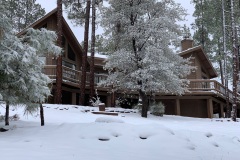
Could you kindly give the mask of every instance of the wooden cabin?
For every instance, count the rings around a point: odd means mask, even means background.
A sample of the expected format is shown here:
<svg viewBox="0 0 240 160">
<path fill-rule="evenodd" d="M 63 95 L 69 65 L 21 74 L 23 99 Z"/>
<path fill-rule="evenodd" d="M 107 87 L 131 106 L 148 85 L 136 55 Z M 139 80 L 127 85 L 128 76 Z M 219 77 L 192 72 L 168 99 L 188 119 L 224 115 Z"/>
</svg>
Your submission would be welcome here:
<svg viewBox="0 0 240 160">
<path fill-rule="evenodd" d="M 62 104 L 79 104 L 80 88 L 81 71 L 82 57 L 83 50 L 77 39 L 70 28 L 65 19 L 63 17 L 63 35 L 62 44 L 63 48 L 62 65 Z M 45 61 L 45 65 L 43 71 L 46 74 L 53 80 L 52 91 L 52 96 L 48 99 L 48 103 L 54 103 L 54 97 L 56 86 L 56 67 L 57 57 L 50 55 L 46 57 L 42 57 Z M 57 29 L 57 9 L 54 9 L 43 17 L 28 27 L 29 28 L 31 27 L 35 29 L 45 28 L 49 30 L 56 31 Z M 95 62 L 95 84 L 96 84 L 103 79 L 105 79 L 107 71 L 103 70 L 103 67 L 105 59 L 100 57 L 95 57 L 94 64 Z M 96 88 L 101 99 L 108 107 L 111 103 L 110 100 L 111 100 L 110 96 L 107 92 L 106 88 L 97 87 L 97 84 Z M 88 98 L 89 90 L 89 77 L 90 65 L 91 64 L 87 63 L 86 91 L 86 100 L 85 104 L 87 105 L 89 101 L 89 96 Z M 17 34 L 19 35 L 24 34 L 26 30 L 24 30 Z M 88 63 L 90 58 L 88 57 Z"/>
<path fill-rule="evenodd" d="M 182 51 L 178 54 L 184 58 L 191 58 L 192 65 L 198 68 L 188 76 L 190 83 L 188 90 L 190 91 L 181 96 L 161 94 L 156 96 L 157 101 L 161 101 L 166 105 L 165 114 L 176 115 L 205 118 L 212 118 L 216 113 L 220 117 L 224 117 L 224 113 L 226 110 L 225 87 L 217 81 L 210 79 L 217 77 L 217 74 L 215 70 L 201 46 L 193 47 L 193 41 L 189 39 L 184 39 L 182 42 Z M 63 46 L 64 53 L 62 59 L 62 104 L 79 104 L 81 71 L 81 63 L 83 50 L 64 18 L 63 19 Z M 55 9 L 28 27 L 32 27 L 36 29 L 42 28 L 46 28 L 50 30 L 56 31 L 57 27 L 57 9 Z M 53 103 L 54 95 L 56 87 L 56 57 L 50 55 L 47 57 L 43 57 L 45 60 L 45 65 L 43 71 L 45 73 L 53 80 L 52 93 L 53 97 L 49 98 L 48 103 Z M 95 80 L 96 84 L 107 76 L 107 72 L 102 69 L 105 62 L 105 58 L 95 57 Z M 101 99 L 107 106 L 111 106 L 115 100 L 112 95 L 108 92 L 108 88 L 106 88 L 95 86 Z M 87 77 L 86 90 L 86 94 L 89 94 L 89 73 L 88 71 Z M 232 100 L 232 91 L 229 90 L 230 96 L 230 103 Z M 86 100 L 85 104 L 88 104 L 88 95 L 86 95 Z M 24 30 L 17 35 L 24 34 L 25 30 Z M 89 62 L 87 68 L 89 70 Z M 122 93 L 116 93 L 120 95 Z"/>
<path fill-rule="evenodd" d="M 222 84 L 217 81 L 211 79 L 217 77 L 217 73 L 209 60 L 202 47 L 203 46 L 199 46 L 193 47 L 193 40 L 189 39 L 184 39 L 181 43 L 182 47 L 182 51 L 178 54 L 184 58 L 190 58 L 192 66 L 196 66 L 196 70 L 186 77 L 190 82 L 188 90 L 190 91 L 181 96 L 169 95 L 162 95 L 157 97 L 157 99 L 163 102 L 166 106 L 165 114 L 176 115 L 204 118 L 213 118 L 215 115 L 221 117 L 225 117 L 226 107 L 226 103 L 225 88 Z M 232 91 L 229 89 L 230 105 L 232 101 Z"/>
</svg>

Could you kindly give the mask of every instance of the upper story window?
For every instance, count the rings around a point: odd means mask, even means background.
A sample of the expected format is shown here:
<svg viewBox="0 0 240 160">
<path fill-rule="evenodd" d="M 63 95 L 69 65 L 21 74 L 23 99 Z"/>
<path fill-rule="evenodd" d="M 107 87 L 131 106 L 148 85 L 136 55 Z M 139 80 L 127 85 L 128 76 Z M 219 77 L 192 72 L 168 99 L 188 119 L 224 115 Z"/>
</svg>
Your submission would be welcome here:
<svg viewBox="0 0 240 160">
<path fill-rule="evenodd" d="M 72 60 L 73 61 L 77 60 L 76 59 L 75 53 L 73 51 L 70 45 L 68 43 L 68 59 Z"/>
<path fill-rule="evenodd" d="M 66 40 L 64 36 L 62 36 L 62 45 L 63 49 L 65 46 Z"/>
</svg>

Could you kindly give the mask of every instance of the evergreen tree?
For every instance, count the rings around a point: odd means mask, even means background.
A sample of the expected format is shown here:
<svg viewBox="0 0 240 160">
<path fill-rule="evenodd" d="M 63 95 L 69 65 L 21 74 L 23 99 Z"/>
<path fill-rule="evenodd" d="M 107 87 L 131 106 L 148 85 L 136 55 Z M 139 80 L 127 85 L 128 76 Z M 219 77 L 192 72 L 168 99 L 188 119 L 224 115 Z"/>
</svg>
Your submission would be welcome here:
<svg viewBox="0 0 240 160">
<path fill-rule="evenodd" d="M 192 0 L 195 5 L 195 10 L 194 15 L 196 18 L 194 26 L 196 30 L 194 37 L 195 41 L 199 43 L 201 38 L 203 39 L 205 48 L 212 62 L 218 62 L 219 66 L 218 70 L 221 76 L 222 82 L 228 90 L 228 79 L 232 80 L 233 84 L 233 91 L 236 96 L 233 97 L 234 101 L 233 109 L 236 105 L 236 99 L 237 95 L 236 95 L 238 80 L 238 74 L 236 73 L 238 69 L 238 61 L 236 55 L 236 48 L 238 42 L 237 39 L 239 38 L 238 29 L 240 22 L 240 11 L 239 13 L 240 4 L 231 0 L 224 0 L 220 1 L 210 0 L 202 0 L 200 1 L 196 0 Z M 226 116 L 230 118 L 230 108 L 228 104 L 229 98 L 228 91 L 226 91 L 227 105 L 227 112 Z M 203 37 L 201 32 L 204 32 Z"/>
<path fill-rule="evenodd" d="M 117 89 L 123 89 L 129 91 L 138 91 L 142 104 L 142 117 L 147 117 L 148 103 L 148 93 L 161 93 L 182 94 L 186 89 L 188 81 L 184 77 L 189 74 L 192 68 L 188 66 L 188 61 L 175 54 L 171 48 L 170 50 L 170 45 L 179 42 L 178 36 L 180 33 L 180 26 L 176 24 L 176 21 L 181 20 L 185 13 L 181 7 L 172 0 L 165 1 L 149 0 L 134 0 L 130 1 L 126 0 L 120 0 L 116 1 L 109 1 L 110 6 L 103 9 L 103 15 L 102 26 L 104 27 L 106 36 L 108 36 L 108 42 L 115 42 L 115 49 L 109 52 L 109 56 L 105 66 L 109 73 L 107 80 L 102 83 L 102 85 L 113 86 Z"/>
<path fill-rule="evenodd" d="M 39 108 L 37 104 L 45 102 L 46 98 L 50 95 L 50 89 L 48 85 L 51 81 L 48 76 L 44 75 L 42 71 L 44 63 L 40 60 L 39 56 L 46 56 L 46 54 L 51 53 L 59 55 L 61 51 L 61 49 L 55 45 L 56 35 L 54 32 L 43 29 L 40 30 L 28 29 L 26 33 L 20 38 L 16 37 L 14 33 L 11 29 L 11 25 L 10 20 L 6 17 L 5 10 L 4 6 L 0 6 L 0 28 L 1 32 L 0 47 L 0 74 L 2 78 L 0 80 L 0 93 L 2 100 L 6 102 L 7 106 L 5 121 L 7 126 L 9 123 L 8 119 L 9 111 L 9 105 L 14 104 L 26 104 L 26 112 L 31 112 Z"/>
<path fill-rule="evenodd" d="M 6 15 L 10 20 L 14 29 L 14 31 L 18 32 L 25 28 L 29 25 L 34 22 L 38 19 L 45 15 L 45 11 L 41 6 L 40 4 L 36 3 L 36 0 L 1 0 L 0 5 L 4 6 L 6 11 L 5 12 Z"/>
</svg>

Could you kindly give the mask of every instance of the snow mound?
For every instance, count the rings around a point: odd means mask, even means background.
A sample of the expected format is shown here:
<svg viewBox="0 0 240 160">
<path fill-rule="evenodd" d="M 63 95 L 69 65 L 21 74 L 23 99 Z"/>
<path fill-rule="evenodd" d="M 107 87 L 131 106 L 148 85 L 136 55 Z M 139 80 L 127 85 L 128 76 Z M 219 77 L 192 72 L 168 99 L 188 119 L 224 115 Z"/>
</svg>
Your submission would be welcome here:
<svg viewBox="0 0 240 160">
<path fill-rule="evenodd" d="M 113 118 L 109 117 L 100 117 L 96 119 L 95 122 L 106 123 L 123 123 L 125 122 L 120 119 Z"/>
</svg>

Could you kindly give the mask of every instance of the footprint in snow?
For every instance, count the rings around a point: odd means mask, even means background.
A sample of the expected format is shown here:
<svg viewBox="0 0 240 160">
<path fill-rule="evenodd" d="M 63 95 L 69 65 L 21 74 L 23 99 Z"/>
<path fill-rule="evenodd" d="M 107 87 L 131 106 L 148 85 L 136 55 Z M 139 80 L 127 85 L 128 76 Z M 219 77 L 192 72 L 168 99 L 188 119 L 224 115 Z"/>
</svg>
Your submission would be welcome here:
<svg viewBox="0 0 240 160">
<path fill-rule="evenodd" d="M 113 135 L 111 136 L 118 137 L 121 135 L 121 134 L 115 132 L 111 134 Z"/>
<path fill-rule="evenodd" d="M 212 133 L 209 132 L 204 135 L 208 138 L 209 138 L 213 136 Z"/>
<path fill-rule="evenodd" d="M 186 147 L 188 148 L 187 149 L 191 150 L 195 150 L 196 149 L 194 145 L 190 145 Z"/>
<path fill-rule="evenodd" d="M 219 147 L 219 145 L 215 142 L 214 142 L 211 144 L 215 147 Z"/>
<path fill-rule="evenodd" d="M 188 138 L 184 139 L 188 142 L 190 142 L 190 139 Z"/>
<path fill-rule="evenodd" d="M 139 138 L 143 140 L 147 139 L 149 137 L 145 136 L 140 136 Z"/>
<path fill-rule="evenodd" d="M 168 129 L 165 130 L 172 135 L 176 135 L 175 134 L 172 130 Z"/>
<path fill-rule="evenodd" d="M 232 139 L 234 143 L 240 143 L 240 139 L 237 137 L 233 137 Z"/>
<path fill-rule="evenodd" d="M 99 139 L 97 140 L 102 141 L 109 141 L 111 139 L 108 137 L 102 136 L 97 138 Z"/>
</svg>

